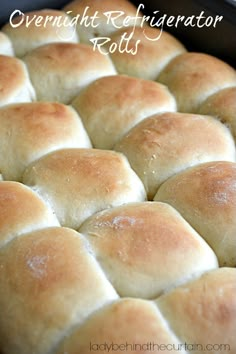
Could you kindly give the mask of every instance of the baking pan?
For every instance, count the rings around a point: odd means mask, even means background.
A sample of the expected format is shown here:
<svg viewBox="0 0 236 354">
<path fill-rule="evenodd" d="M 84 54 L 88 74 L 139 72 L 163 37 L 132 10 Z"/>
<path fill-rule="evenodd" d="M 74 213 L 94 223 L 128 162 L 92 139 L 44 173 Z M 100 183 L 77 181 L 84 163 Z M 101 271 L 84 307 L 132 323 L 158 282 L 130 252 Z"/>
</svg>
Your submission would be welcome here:
<svg viewBox="0 0 236 354">
<path fill-rule="evenodd" d="M 33 0 L 35 1 L 27 0 L 1 0 L 0 7 L 0 26 L 1 26 L 6 22 L 8 21 L 11 14 L 15 9 L 19 9 L 23 12 L 40 9 L 45 8 L 57 8 L 59 9 L 69 2 L 68 0 Z"/>
<path fill-rule="evenodd" d="M 236 0 L 183 0 L 176 2 L 172 1 L 154 0 L 150 0 L 148 1 L 144 1 L 146 13 L 153 14 L 154 11 L 159 11 L 157 15 L 159 17 L 165 14 L 168 16 L 197 16 L 204 10 L 204 16 L 209 17 L 223 16 L 222 21 L 218 22 L 215 28 L 212 26 L 199 28 L 198 26 L 193 27 L 189 26 L 185 27 L 182 23 L 176 27 L 171 27 L 163 26 L 167 31 L 173 34 L 183 42 L 189 50 L 201 51 L 210 54 L 214 55 L 228 62 L 236 68 Z M 140 1 L 132 1 L 137 5 Z"/>
</svg>

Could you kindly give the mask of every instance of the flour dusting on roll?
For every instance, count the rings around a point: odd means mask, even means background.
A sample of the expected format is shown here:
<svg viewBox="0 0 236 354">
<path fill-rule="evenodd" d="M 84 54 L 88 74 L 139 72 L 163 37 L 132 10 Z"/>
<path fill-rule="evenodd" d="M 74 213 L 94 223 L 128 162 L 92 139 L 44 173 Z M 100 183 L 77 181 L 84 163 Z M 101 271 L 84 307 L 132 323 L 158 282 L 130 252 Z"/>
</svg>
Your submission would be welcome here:
<svg viewBox="0 0 236 354">
<path fill-rule="evenodd" d="M 0 325 L 0 346 L 4 353 L 44 354 L 50 352 L 60 340 L 66 331 L 84 320 L 88 315 L 104 305 L 116 300 L 118 296 L 104 275 L 99 266 L 89 251 L 83 237 L 73 230 L 60 227 L 54 227 L 36 231 L 15 239 L 4 248 L 0 249 L 0 306 L 1 310 Z"/>
<path fill-rule="evenodd" d="M 174 208 L 164 203 L 152 202 L 144 203 L 131 203 L 97 213 L 86 221 L 79 230 L 87 237 L 93 251 L 107 276 L 119 294 L 123 297 L 127 296 L 151 299 L 156 297 L 173 287 L 185 282 L 194 277 L 198 277 L 201 273 L 218 267 L 216 255 L 197 233 L 189 225 Z"/>
<path fill-rule="evenodd" d="M 112 151 L 93 149 L 64 149 L 49 154 L 43 157 L 28 167 L 25 172 L 23 178 L 23 182 L 27 185 L 32 186 L 52 207 L 62 225 L 76 229 L 90 216 L 98 211 L 131 202 L 142 201 L 146 200 L 146 194 L 142 182 L 131 168 L 126 158 L 121 154 Z"/>
</svg>

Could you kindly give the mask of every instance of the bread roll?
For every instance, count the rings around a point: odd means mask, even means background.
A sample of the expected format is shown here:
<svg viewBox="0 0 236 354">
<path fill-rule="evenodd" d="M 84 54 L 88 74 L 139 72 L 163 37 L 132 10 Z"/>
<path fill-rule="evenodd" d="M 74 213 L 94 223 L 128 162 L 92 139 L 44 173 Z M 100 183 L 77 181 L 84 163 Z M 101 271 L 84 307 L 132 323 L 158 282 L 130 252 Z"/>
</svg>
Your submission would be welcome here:
<svg viewBox="0 0 236 354">
<path fill-rule="evenodd" d="M 134 25 L 138 25 L 141 23 L 141 19 L 135 20 L 137 10 L 131 1 L 125 0 L 113 0 L 112 2 L 109 0 L 75 0 L 70 2 L 65 6 L 63 10 L 67 13 L 74 19 L 78 14 L 80 16 L 78 20 L 77 29 L 81 42 L 91 44 L 90 39 L 98 37 L 106 37 L 108 36 L 119 28 L 123 27 L 125 18 L 128 17 L 130 26 Z M 95 15 L 95 21 L 82 21 L 83 14 L 85 18 L 87 15 L 90 19 Z M 111 14 L 104 15 L 108 12 L 111 12 Z"/>
<path fill-rule="evenodd" d="M 101 210 L 130 202 L 143 201 L 146 197 L 144 188 L 142 183 L 130 167 L 129 163 L 123 155 L 112 151 L 99 150 L 93 149 L 64 149 L 47 155 L 29 166 L 25 172 L 23 178 L 23 183 L 33 187 L 52 207 L 62 225 L 77 229 L 86 218 Z"/>
<path fill-rule="evenodd" d="M 36 11 L 26 12 L 21 16 L 19 10 L 16 16 L 12 19 L 12 23 L 8 23 L 2 27 L 2 31 L 8 35 L 12 42 L 16 56 L 22 57 L 35 48 L 47 43 L 56 42 L 78 42 L 78 38 L 75 26 L 71 26 L 71 18 L 62 11 L 49 9 L 45 9 Z"/>
<path fill-rule="evenodd" d="M 83 147 L 90 148 L 91 144 L 87 134 L 76 112 L 70 107 L 59 103 L 41 102 L 28 103 L 9 105 L 0 108 L 0 169 L 4 179 L 9 180 L 16 180 L 21 181 L 23 172 L 28 165 L 42 156 L 52 151 L 64 148 L 74 147 L 78 148 Z"/>
<path fill-rule="evenodd" d="M 167 32 L 159 30 L 158 28 L 147 26 L 143 27 L 136 27 L 134 31 L 132 27 L 127 28 L 123 28 L 115 33 L 111 37 L 111 41 L 107 43 L 107 50 L 111 47 L 112 43 L 116 43 L 118 48 L 110 53 L 111 58 L 119 74 L 124 74 L 150 80 L 156 80 L 159 74 L 170 61 L 175 57 L 187 51 L 184 46 L 177 39 Z M 122 38 L 123 37 L 127 40 L 122 42 Z"/>
<path fill-rule="evenodd" d="M 6 34 L 1 31 L 0 32 L 0 55 L 14 56 L 14 51 L 13 46 L 11 41 Z"/>
<path fill-rule="evenodd" d="M 24 233 L 51 226 L 59 226 L 59 223 L 52 211 L 40 197 L 28 187 L 16 182 L 0 181 L 0 247 L 2 247 L 12 239 Z"/>
<path fill-rule="evenodd" d="M 202 53 L 185 53 L 178 56 L 169 63 L 160 74 L 157 79 L 160 82 L 168 86 L 171 92 L 175 95 L 177 102 L 179 111 L 184 112 L 197 112 L 200 106 L 208 97 L 225 88 L 236 85 L 236 72 L 234 69 L 224 62 L 215 57 Z"/>
<path fill-rule="evenodd" d="M 91 138 L 94 148 L 111 149 L 118 140 L 125 134 L 136 124 L 148 116 L 159 112 L 176 110 L 176 104 L 175 100 L 166 87 L 151 81 L 119 75 L 101 78 L 91 84 L 79 95 L 73 100 L 72 104 L 79 114 Z"/>
<path fill-rule="evenodd" d="M 192 114 L 170 113 L 158 114 L 146 119 L 133 128 L 123 139 L 115 145 L 114 149 L 125 154 L 133 168 L 143 182 L 147 192 L 148 198 L 152 200 L 159 186 L 170 177 L 179 172 L 191 166 L 205 162 L 218 160 L 235 161 L 236 154 L 234 141 L 229 130 L 222 124 L 213 118 L 206 116 Z"/>
<path fill-rule="evenodd" d="M 88 354 L 94 351 L 99 354 L 103 354 L 108 351 L 120 354 L 125 352 L 134 354 L 159 353 L 161 351 L 167 354 L 174 345 L 179 348 L 178 353 L 187 354 L 179 343 L 179 341 L 166 322 L 157 308 L 154 303 L 139 299 L 134 299 L 126 298 L 118 301 L 100 310 L 92 316 L 80 327 L 75 329 L 71 335 L 66 336 L 64 340 L 54 354 L 77 354 L 79 353 Z"/>
<path fill-rule="evenodd" d="M 163 316 L 167 321 L 170 327 L 182 342 L 189 344 L 187 348 L 192 354 L 202 354 L 203 352 L 207 354 L 236 352 L 236 344 L 235 337 L 236 319 L 235 315 L 236 307 L 235 287 L 236 285 L 236 269 L 228 268 L 221 268 L 205 274 L 197 280 L 178 288 L 174 289 L 172 292 L 161 297 L 157 301 L 157 305 Z"/>
<path fill-rule="evenodd" d="M 86 221 L 79 230 L 87 237 L 93 251 L 106 274 L 121 297 L 127 296 L 151 299 L 157 297 L 163 292 L 188 280 L 199 275 L 207 270 L 216 268 L 218 264 L 215 254 L 203 240 L 172 207 L 164 203 L 152 202 L 133 203 L 103 211 L 93 216 Z"/>
<path fill-rule="evenodd" d="M 4 248 L 0 249 L 0 307 L 1 311 L 0 324 L 0 346 L 5 354 L 17 353 L 22 354 L 42 354 L 49 353 L 69 329 L 84 320 L 91 312 L 119 297 L 105 277 L 100 268 L 90 253 L 82 236 L 72 230 L 59 227 L 57 228 L 49 228 L 32 232 L 12 241 Z"/>
<path fill-rule="evenodd" d="M 0 55 L 0 107 L 7 104 L 19 102 L 30 102 L 35 99 L 35 92 L 30 81 L 27 69 L 24 63 L 20 60 L 16 58 L 4 55 Z"/>
<path fill-rule="evenodd" d="M 211 96 L 207 100 L 203 102 L 199 109 L 199 113 L 211 115 L 218 119 L 229 127 L 235 139 L 236 139 L 236 87 L 231 87 L 222 90 Z"/>
<path fill-rule="evenodd" d="M 58 101 L 67 104 L 85 87 L 93 81 L 104 76 L 115 75 L 116 72 L 109 58 L 96 51 L 89 45 L 72 43 L 50 43 L 37 48 L 28 53 L 24 58 L 24 60 L 27 65 L 33 85 L 36 91 L 38 101 Z"/>
<path fill-rule="evenodd" d="M 236 264 L 236 169 L 236 163 L 222 161 L 203 164 L 184 171 L 168 180 L 162 185 L 155 196 L 154 200 L 169 203 L 179 211 L 182 215 L 199 233 L 208 243 L 215 252 L 218 257 L 221 266 L 230 266 L 234 267 Z"/>
</svg>

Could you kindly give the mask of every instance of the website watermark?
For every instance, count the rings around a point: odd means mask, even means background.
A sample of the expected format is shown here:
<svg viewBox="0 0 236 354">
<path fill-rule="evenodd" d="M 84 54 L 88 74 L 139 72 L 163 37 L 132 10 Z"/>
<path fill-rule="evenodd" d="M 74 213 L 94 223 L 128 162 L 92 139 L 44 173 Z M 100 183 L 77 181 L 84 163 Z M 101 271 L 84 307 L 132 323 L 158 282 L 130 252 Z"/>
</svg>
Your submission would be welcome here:
<svg viewBox="0 0 236 354">
<path fill-rule="evenodd" d="M 90 342 L 90 352 L 97 352 L 112 353 L 119 352 L 138 352 L 148 351 L 151 353 L 160 351 L 179 352 L 184 350 L 189 352 L 194 351 L 203 352 L 208 352 L 210 351 L 219 353 L 220 352 L 230 352 L 230 345 L 221 343 L 221 344 L 217 343 L 199 344 L 195 343 L 189 344 L 191 343 L 174 343 L 164 344 L 152 342 L 142 343 L 127 343 L 129 342 L 117 343 L 112 342 L 94 343 Z"/>
<path fill-rule="evenodd" d="M 184 16 L 182 15 L 170 16 L 166 14 L 161 14 L 159 10 L 155 10 L 151 15 L 142 15 L 145 9 L 145 5 L 141 3 L 137 8 L 136 14 L 132 16 L 127 16 L 124 11 L 107 11 L 102 13 L 95 11 L 93 15 L 89 15 L 89 6 L 85 7 L 84 11 L 76 16 L 72 16 L 72 11 L 66 11 L 66 17 L 61 15 L 55 16 L 48 15 L 44 16 L 37 14 L 31 16 L 16 8 L 11 14 L 9 20 L 10 25 L 14 28 L 22 26 L 29 28 L 30 26 L 41 27 L 45 27 L 49 24 L 58 29 L 58 34 L 60 34 L 59 29 L 63 27 L 70 27 L 75 31 L 78 26 L 82 26 L 86 28 L 93 28 L 97 31 L 100 25 L 105 22 L 106 26 L 112 26 L 115 30 L 131 28 L 131 32 L 124 31 L 119 40 L 114 42 L 110 37 L 98 36 L 90 39 L 94 49 L 106 55 L 111 54 L 117 51 L 122 53 L 126 52 L 135 55 L 142 40 L 138 39 L 133 40 L 136 27 L 142 28 L 144 37 L 150 41 L 158 41 L 162 34 L 164 28 L 172 27 L 176 28 L 180 26 L 201 28 L 206 27 L 211 27 L 215 28 L 223 19 L 222 15 L 209 16 L 203 11 L 196 15 Z M 145 30 L 147 22 L 150 27 L 159 28 L 160 31 L 155 38 L 150 38 Z"/>
</svg>

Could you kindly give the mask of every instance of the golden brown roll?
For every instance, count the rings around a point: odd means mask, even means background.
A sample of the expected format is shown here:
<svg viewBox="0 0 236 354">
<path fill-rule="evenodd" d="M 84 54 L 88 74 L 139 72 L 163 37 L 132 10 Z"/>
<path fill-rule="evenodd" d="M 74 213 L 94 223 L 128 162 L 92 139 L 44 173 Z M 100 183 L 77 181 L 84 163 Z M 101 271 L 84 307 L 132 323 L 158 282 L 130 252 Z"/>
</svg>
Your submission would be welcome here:
<svg viewBox="0 0 236 354">
<path fill-rule="evenodd" d="M 59 222 L 48 205 L 34 192 L 28 187 L 16 182 L 1 181 L 0 184 L 0 247 L 4 246 L 8 242 L 12 239 L 24 233 L 51 226 L 59 226 Z"/>
<path fill-rule="evenodd" d="M 231 87 L 222 90 L 211 96 L 207 100 L 203 102 L 199 109 L 199 113 L 204 114 L 208 114 L 213 116 L 221 121 L 221 122 L 226 124 L 230 129 L 235 139 L 236 139 L 236 87 Z"/>
<path fill-rule="evenodd" d="M 1 31 L 0 32 L 0 55 L 14 56 L 14 51 L 12 43 L 10 39 L 6 34 Z"/>
<path fill-rule="evenodd" d="M 105 304 L 119 297 L 105 277 L 99 266 L 90 253 L 82 236 L 72 230 L 58 227 L 40 230 L 27 234 L 14 240 L 5 247 L 0 249 L 0 346 L 5 354 L 17 353 L 22 354 L 44 354 L 49 352 L 72 326 L 81 322 L 92 312 Z"/>
<path fill-rule="evenodd" d="M 185 53 L 173 59 L 164 69 L 157 78 L 158 81 L 168 86 L 171 92 L 175 95 L 177 102 L 179 111 L 184 112 L 197 112 L 200 106 L 208 97 L 222 89 L 236 85 L 236 71 L 226 63 L 215 57 L 202 53 Z"/>
<path fill-rule="evenodd" d="M 130 166 L 126 158 L 121 154 L 111 151 L 92 149 L 64 149 L 48 154 L 29 166 L 25 172 L 23 178 L 23 183 L 33 187 L 49 204 L 55 212 L 62 226 L 66 226 L 77 229 L 86 218 L 99 211 L 108 208 L 120 205 L 125 203 L 143 201 L 146 197 L 145 191 L 142 183 Z"/>
<path fill-rule="evenodd" d="M 24 63 L 20 60 L 16 58 L 4 55 L 0 55 L 0 107 L 7 104 L 19 102 L 30 102 L 35 99 L 35 92 L 30 81 L 27 69 Z"/>
<path fill-rule="evenodd" d="M 166 87 L 160 84 L 147 80 L 145 80 L 119 75 L 101 78 L 91 84 L 79 95 L 72 101 L 73 107 L 77 110 L 92 141 L 94 148 L 111 149 L 118 140 L 125 134 L 136 124 L 148 116 L 159 112 L 172 111 L 176 111 L 176 104 L 175 100 Z"/>
<path fill-rule="evenodd" d="M 67 104 L 85 87 L 93 81 L 104 76 L 115 75 L 116 73 L 112 63 L 109 58 L 96 51 L 89 45 L 72 43 L 50 43 L 37 48 L 30 52 L 23 58 L 28 68 L 33 85 L 36 91 L 37 99 L 40 101 L 58 101 Z"/>
<path fill-rule="evenodd" d="M 119 74 L 124 74 L 145 79 L 156 80 L 159 74 L 170 61 L 176 56 L 186 52 L 185 48 L 173 35 L 154 27 L 144 26 L 146 27 L 136 27 L 134 31 L 132 27 L 128 28 L 124 28 L 118 31 L 111 36 L 111 41 L 106 44 L 105 48 L 101 47 L 104 52 L 110 51 L 110 56 Z M 116 50 L 109 50 L 116 44 Z M 122 38 L 126 38 L 125 42 Z"/>
<path fill-rule="evenodd" d="M 169 203 L 179 211 L 182 215 L 210 245 L 218 257 L 221 266 L 236 266 L 236 167 L 236 163 L 223 161 L 215 162 L 207 163 L 194 167 L 182 172 L 166 181 L 159 189 L 154 199 L 158 201 Z"/>
<path fill-rule="evenodd" d="M 15 16 L 6 25 L 2 27 L 2 31 L 8 35 L 12 42 L 16 56 L 21 57 L 23 56 L 33 49 L 47 43 L 56 42 L 78 42 L 76 27 L 72 26 L 70 17 L 62 11 L 49 9 L 44 9 L 42 10 L 32 11 L 23 13 L 19 10 L 15 10 Z"/>
<path fill-rule="evenodd" d="M 234 141 L 229 130 L 223 124 L 211 117 L 199 115 L 183 113 L 166 113 L 155 115 L 146 119 L 137 125 L 119 142 L 115 145 L 114 149 L 125 154 L 133 168 L 143 182 L 149 199 L 153 198 L 159 186 L 170 177 L 179 172 L 191 166 L 205 162 L 218 160 L 235 161 L 236 154 Z"/>
<path fill-rule="evenodd" d="M 125 352 L 135 354 L 159 353 L 160 351 L 167 354 L 175 347 L 179 348 L 178 353 L 186 354 L 184 347 L 179 341 L 154 303 L 139 299 L 134 299 L 126 298 L 115 302 L 98 311 L 93 315 L 89 317 L 83 325 L 73 330 L 72 335 L 68 334 L 55 352 L 55 354 L 80 354 L 78 353 L 88 354 L 94 351 L 95 353 L 102 354 L 108 352 L 121 354 Z"/>
<path fill-rule="evenodd" d="M 171 328 L 181 341 L 189 345 L 185 348 L 194 354 L 202 354 L 203 352 L 207 354 L 218 353 L 235 353 L 236 349 L 235 333 L 236 323 L 235 310 L 236 312 L 236 299 L 235 295 L 236 277 L 236 269 L 228 268 L 221 268 L 205 274 L 197 280 L 183 286 L 175 289 L 171 292 L 161 297 L 157 301 L 157 305 L 159 309 Z"/>
<path fill-rule="evenodd" d="M 75 0 L 70 2 L 65 6 L 63 10 L 74 19 L 78 14 L 79 16 L 77 24 L 77 30 L 79 35 L 80 41 L 89 44 L 91 44 L 90 40 L 97 37 L 110 37 L 111 33 L 124 26 L 124 21 L 128 16 L 128 22 L 130 26 L 137 25 L 141 24 L 141 18 L 134 19 L 137 12 L 136 8 L 132 2 L 127 0 L 112 0 L 114 1 L 106 0 Z M 81 20 L 87 17 L 90 19 L 86 21 L 84 20 Z M 141 16 L 140 12 L 138 16 Z M 94 20 L 91 19 L 94 17 Z"/>
<path fill-rule="evenodd" d="M 207 244 L 173 208 L 167 204 L 155 202 L 147 202 L 145 203 L 133 203 L 103 211 L 89 218 L 82 226 L 79 231 L 86 236 L 96 257 L 110 281 L 121 297 L 127 296 L 150 299 L 155 298 L 165 291 L 203 273 L 208 270 L 216 268 L 218 264 L 216 256 Z"/>
<path fill-rule="evenodd" d="M 32 103 L 28 103 L 8 105 L 0 108 L 0 168 L 3 178 L 7 180 L 16 180 L 21 181 L 23 172 L 28 165 L 42 156 L 52 151 L 64 148 L 70 148 L 91 147 L 91 143 L 80 119 L 74 110 L 70 107 L 59 103 L 43 102 L 36 102 Z"/>
</svg>

